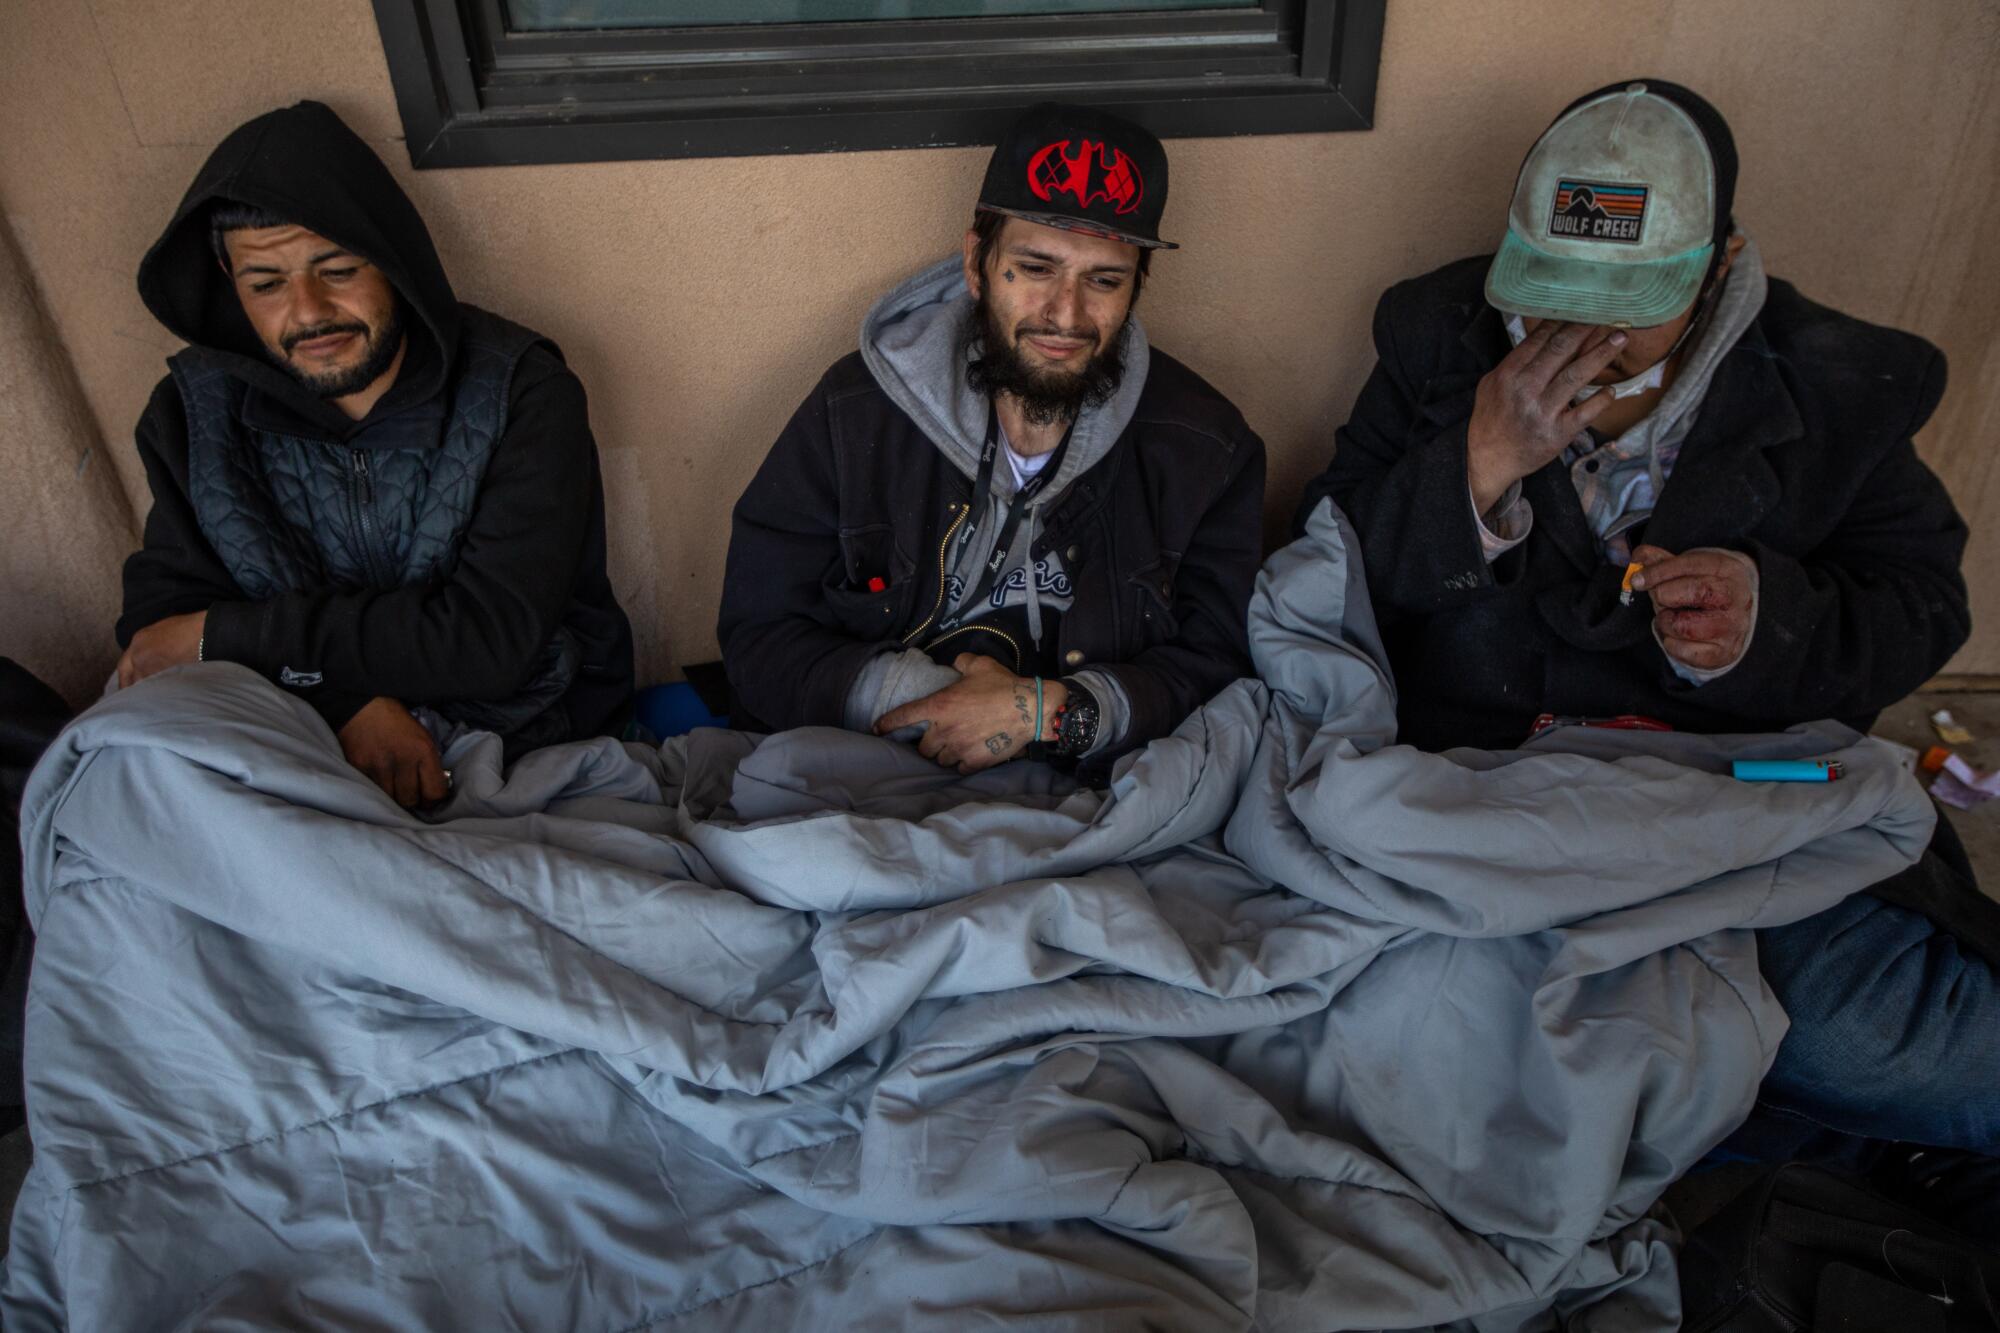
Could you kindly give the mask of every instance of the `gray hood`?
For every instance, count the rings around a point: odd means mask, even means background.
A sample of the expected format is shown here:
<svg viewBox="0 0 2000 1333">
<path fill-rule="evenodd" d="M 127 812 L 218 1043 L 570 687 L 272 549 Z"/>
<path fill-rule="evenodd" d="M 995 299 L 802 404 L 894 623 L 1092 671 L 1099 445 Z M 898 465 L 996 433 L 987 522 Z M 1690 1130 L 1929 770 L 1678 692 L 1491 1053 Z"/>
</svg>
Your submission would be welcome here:
<svg viewBox="0 0 2000 1333">
<path fill-rule="evenodd" d="M 1654 509 L 1689 434 L 1717 369 L 1758 316 L 1767 296 L 1768 281 L 1757 242 L 1745 234 L 1745 241 L 1715 297 L 1715 307 L 1695 332 L 1674 380 L 1651 412 L 1621 437 L 1571 463 L 1571 476 L 1593 530 L 1601 540 Z"/>
<path fill-rule="evenodd" d="M 911 276 L 878 301 L 863 321 L 860 338 L 862 357 L 881 388 L 967 478 L 976 476 L 988 418 L 988 399 L 967 383 L 968 335 L 975 302 L 964 284 L 962 259 L 955 254 Z M 1103 459 L 1130 422 L 1146 382 L 1150 353 L 1147 337 L 1136 314 L 1128 321 L 1123 337 L 1124 378 L 1113 398 L 1080 414 L 1061 465 L 1044 490 L 1039 509 L 1060 497 L 1075 478 Z M 994 469 L 993 494 L 1003 500 L 1011 496 L 1015 485 L 1007 467 Z"/>
<path fill-rule="evenodd" d="M 1697 334 L 1673 382 L 1653 411 L 1633 432 L 1644 436 L 1645 447 L 1661 453 L 1672 436 L 1671 450 L 1675 453 L 1723 360 L 1760 314 L 1768 293 L 1768 279 L 1757 242 L 1745 232 L 1745 243 L 1729 268 L 1706 324 Z"/>
</svg>

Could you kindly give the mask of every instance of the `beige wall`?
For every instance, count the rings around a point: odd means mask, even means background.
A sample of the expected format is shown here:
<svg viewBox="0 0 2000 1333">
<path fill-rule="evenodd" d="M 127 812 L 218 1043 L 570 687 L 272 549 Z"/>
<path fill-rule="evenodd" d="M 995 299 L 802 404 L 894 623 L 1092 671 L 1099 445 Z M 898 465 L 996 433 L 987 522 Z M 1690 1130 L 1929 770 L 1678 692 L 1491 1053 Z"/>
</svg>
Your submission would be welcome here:
<svg viewBox="0 0 2000 1333">
<path fill-rule="evenodd" d="M 106 630 L 119 613 L 117 571 L 122 554 L 137 540 L 138 527 L 60 343 L 46 319 L 37 293 L 4 222 L 0 222 L 0 463 L 7 481 L 0 494 L 0 656 L 19 660 L 76 704 L 94 696 L 107 678 Z"/>
<path fill-rule="evenodd" d="M 643 677 L 710 656 L 729 507 L 798 399 L 852 340 L 871 298 L 956 239 L 977 186 L 984 150 L 410 172 L 368 0 L 0 0 L 0 203 L 125 492 L 140 514 L 148 502 L 129 432 L 173 345 L 133 292 L 134 267 L 211 144 L 243 118 L 302 95 L 328 100 L 390 160 L 426 215 L 461 294 L 556 337 L 588 385 L 610 491 L 614 580 L 638 628 Z M 1153 337 L 1236 399 L 1271 448 L 1269 511 L 1274 537 L 1301 482 L 1318 469 L 1370 363 L 1369 312 L 1386 283 L 1494 244 L 1522 150 L 1571 96 L 1610 79 L 1649 72 L 1700 88 L 1733 120 L 1744 162 L 1737 210 L 1776 273 L 1852 313 L 1923 332 L 1950 353 L 1954 386 L 1920 444 L 1977 527 L 2000 524 L 2000 481 L 1992 446 L 2000 419 L 2000 7 L 1991 0 L 1701 0 L 1646 4 L 1582 0 L 1394 0 L 1388 17 L 1375 130 L 1363 133 L 1176 142 L 1167 229 L 1185 248 L 1160 260 L 1144 308 Z M 11 524 L 0 535 L 9 603 L 46 583 L 68 584 L 78 616 L 101 617 L 111 576 L 102 558 L 50 570 L 36 530 Z M 1982 532 L 1968 558 L 1981 632 L 1954 669 L 2000 672 L 2000 541 Z M 0 464 L 10 479 L 49 465 L 0 413 Z M 20 633 L 10 613 L 0 617 L 0 652 Z"/>
</svg>

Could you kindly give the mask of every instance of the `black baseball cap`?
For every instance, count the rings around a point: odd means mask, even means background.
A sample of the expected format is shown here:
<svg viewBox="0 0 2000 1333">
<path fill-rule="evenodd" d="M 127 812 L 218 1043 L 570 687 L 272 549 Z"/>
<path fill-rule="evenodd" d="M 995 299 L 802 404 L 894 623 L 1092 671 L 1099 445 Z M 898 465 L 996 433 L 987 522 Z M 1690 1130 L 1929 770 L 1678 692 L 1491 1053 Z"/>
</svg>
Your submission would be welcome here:
<svg viewBox="0 0 2000 1333">
<path fill-rule="evenodd" d="M 977 208 L 1045 225 L 1118 240 L 1149 249 L 1175 249 L 1177 245 L 1160 239 L 1158 232 L 1167 197 L 1168 161 L 1159 138 L 1132 121 L 1095 108 L 1044 102 L 1029 109 L 1003 134 L 990 159 Z"/>
</svg>

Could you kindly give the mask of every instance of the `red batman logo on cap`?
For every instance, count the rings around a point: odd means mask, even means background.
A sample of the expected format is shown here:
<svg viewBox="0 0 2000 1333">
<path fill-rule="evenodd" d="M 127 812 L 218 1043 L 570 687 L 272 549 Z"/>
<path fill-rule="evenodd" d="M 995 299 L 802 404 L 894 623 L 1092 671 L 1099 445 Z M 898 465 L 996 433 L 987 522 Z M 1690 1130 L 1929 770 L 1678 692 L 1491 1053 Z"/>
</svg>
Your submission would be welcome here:
<svg viewBox="0 0 2000 1333">
<path fill-rule="evenodd" d="M 1144 185 L 1134 162 L 1121 148 L 1085 138 L 1074 158 L 1068 154 L 1069 139 L 1046 144 L 1030 159 L 1027 170 L 1028 184 L 1035 197 L 1051 203 L 1057 195 L 1069 194 L 1084 209 L 1099 201 L 1111 203 L 1115 214 L 1122 215 L 1134 211 L 1142 200 Z"/>
</svg>

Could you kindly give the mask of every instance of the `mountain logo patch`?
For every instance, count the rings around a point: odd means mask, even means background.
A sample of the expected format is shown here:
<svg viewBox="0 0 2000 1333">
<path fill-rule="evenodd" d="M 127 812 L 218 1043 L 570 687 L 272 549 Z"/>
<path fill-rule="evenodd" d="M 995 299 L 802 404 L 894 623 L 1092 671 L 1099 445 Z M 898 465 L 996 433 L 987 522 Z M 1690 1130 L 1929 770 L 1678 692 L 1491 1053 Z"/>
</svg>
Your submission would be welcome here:
<svg viewBox="0 0 2000 1333">
<path fill-rule="evenodd" d="M 1617 184 L 1558 179 L 1548 230 L 1552 238 L 1636 244 L 1641 240 L 1651 187 L 1644 185 Z"/>
</svg>

